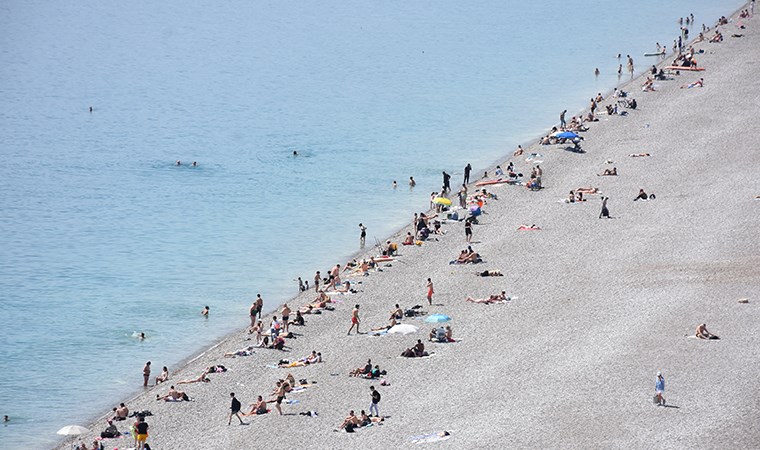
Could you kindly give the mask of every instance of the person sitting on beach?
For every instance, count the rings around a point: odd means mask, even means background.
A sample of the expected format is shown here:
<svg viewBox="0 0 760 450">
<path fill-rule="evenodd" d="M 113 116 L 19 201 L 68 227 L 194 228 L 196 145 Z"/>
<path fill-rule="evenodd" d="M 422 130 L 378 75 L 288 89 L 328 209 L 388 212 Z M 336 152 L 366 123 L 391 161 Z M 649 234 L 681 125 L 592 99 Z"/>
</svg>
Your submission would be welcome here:
<svg viewBox="0 0 760 450">
<path fill-rule="evenodd" d="M 413 348 L 414 353 L 415 357 L 419 357 L 426 356 L 429 354 L 424 350 L 426 348 L 420 339 L 418 339 L 417 343 Z"/>
<path fill-rule="evenodd" d="M 640 189 L 640 190 L 636 198 L 634 198 L 634 201 L 641 200 L 646 200 L 649 198 L 648 196 L 643 189 Z"/>
<path fill-rule="evenodd" d="M 107 423 L 108 425 L 105 430 L 101 432 L 100 437 L 106 439 L 116 438 L 121 436 L 121 434 L 112 420 L 108 420 Z"/>
<path fill-rule="evenodd" d="M 537 225 L 533 224 L 529 226 L 527 225 L 522 224 L 518 227 L 517 231 L 537 231 L 542 229 Z"/>
<path fill-rule="evenodd" d="M 241 415 L 247 416 L 256 415 L 260 415 L 268 413 L 267 403 L 260 394 L 257 398 L 257 402 L 250 404 L 251 408 L 248 414 L 244 413 Z"/>
<path fill-rule="evenodd" d="M 166 401 L 179 401 L 187 398 L 186 392 L 175 390 L 175 386 L 171 386 L 167 394 L 163 396 L 159 396 L 157 393 L 156 400 L 159 401 L 161 400 Z"/>
<path fill-rule="evenodd" d="M 356 376 L 361 376 L 369 374 L 372 370 L 372 366 L 371 359 L 368 359 L 367 363 L 363 367 L 357 368 L 353 370 L 349 373 L 349 376 L 358 377 Z"/>
<path fill-rule="evenodd" d="M 129 411 L 128 407 L 126 407 L 125 403 L 120 403 L 119 407 L 115 408 L 114 409 L 114 417 L 110 420 L 117 421 L 123 421 L 127 419 L 129 415 Z"/>
<path fill-rule="evenodd" d="M 403 242 L 402 241 L 402 245 L 413 245 L 414 243 L 414 236 L 410 233 L 412 232 L 407 232 L 407 234 Z"/>
<path fill-rule="evenodd" d="M 197 378 L 178 381 L 177 384 L 190 384 L 200 382 L 208 382 L 212 381 L 207 377 L 208 372 L 209 374 L 209 370 L 208 368 L 202 372 Z"/>
<path fill-rule="evenodd" d="M 384 257 L 385 256 L 394 256 L 396 253 L 398 249 L 398 245 L 388 240 L 386 243 L 386 247 L 383 252 Z"/>
<path fill-rule="evenodd" d="M 288 325 L 303 326 L 305 325 L 305 321 L 300 310 L 298 310 L 297 309 L 295 318 L 291 321 L 288 322 Z"/>
<path fill-rule="evenodd" d="M 285 344 L 285 339 L 281 336 L 277 336 L 272 342 L 272 344 L 267 348 L 279 350 L 284 350 Z"/>
<path fill-rule="evenodd" d="M 707 330 L 706 325 L 704 323 L 697 326 L 695 334 L 697 338 L 709 340 L 714 340 L 721 339 L 717 336 L 712 334 Z"/>
<path fill-rule="evenodd" d="M 597 175 L 599 176 L 618 176 L 616 167 L 613 167 L 613 169 L 606 169 L 600 174 Z"/>
<path fill-rule="evenodd" d="M 248 346 L 248 347 L 231 352 L 226 352 L 223 357 L 243 357 L 250 356 L 255 353 L 254 350 L 255 346 Z"/>
<path fill-rule="evenodd" d="M 344 282 L 346 283 L 341 284 L 340 287 L 335 287 L 335 292 L 346 293 L 353 293 L 357 292 L 355 290 L 351 288 L 351 284 L 348 280 Z"/>
<path fill-rule="evenodd" d="M 361 423 L 359 419 L 356 416 L 353 410 L 351 410 L 348 415 L 344 420 L 339 429 L 345 429 L 346 432 L 353 433 L 355 428 L 359 427 Z"/>
<path fill-rule="evenodd" d="M 393 310 L 391 311 L 390 318 L 394 318 L 398 320 L 399 320 L 403 318 L 403 310 L 401 309 L 399 304 L 395 304 Z"/>
<path fill-rule="evenodd" d="M 500 270 L 486 270 L 482 272 L 476 272 L 476 276 L 477 275 L 481 277 L 492 277 L 503 276 L 503 275 Z"/>
<path fill-rule="evenodd" d="M 567 202 L 570 203 L 574 203 L 575 201 L 575 195 L 574 191 L 571 190 L 568 197 Z"/>
<path fill-rule="evenodd" d="M 642 91 L 644 92 L 655 91 L 653 83 L 655 83 L 653 79 L 649 77 L 647 77 L 643 85 L 642 86 Z"/>
<path fill-rule="evenodd" d="M 366 414 L 365 410 L 362 410 L 359 417 L 360 421 L 360 425 L 358 426 L 362 427 L 370 425 L 372 422 L 371 418 Z"/>
<path fill-rule="evenodd" d="M 524 150 L 521 145 L 518 145 L 518 147 L 513 154 L 513 156 L 521 156 L 524 152 Z"/>
</svg>

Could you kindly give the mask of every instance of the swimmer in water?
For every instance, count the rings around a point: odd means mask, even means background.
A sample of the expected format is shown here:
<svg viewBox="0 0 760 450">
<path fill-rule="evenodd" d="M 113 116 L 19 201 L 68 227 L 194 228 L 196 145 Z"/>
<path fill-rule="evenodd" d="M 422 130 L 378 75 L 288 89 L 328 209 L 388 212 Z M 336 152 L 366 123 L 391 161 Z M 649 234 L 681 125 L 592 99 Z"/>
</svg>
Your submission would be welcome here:
<svg viewBox="0 0 760 450">
<path fill-rule="evenodd" d="M 293 152 L 293 156 L 298 156 L 298 153 L 295 149 Z"/>
<path fill-rule="evenodd" d="M 394 180 L 392 183 L 392 186 L 395 190 L 397 187 L 397 182 Z"/>
<path fill-rule="evenodd" d="M 93 108 L 91 105 L 89 108 L 89 112 L 91 113 L 93 112 Z"/>
<path fill-rule="evenodd" d="M 10 421 L 10 417 L 8 415 L 4 415 L 3 423 L 4 422 L 8 422 Z"/>
<path fill-rule="evenodd" d="M 203 310 L 201 311 L 201 315 L 205 317 L 206 318 L 208 318 L 209 314 L 209 306 L 205 306 Z"/>
<path fill-rule="evenodd" d="M 194 161 L 193 160 L 192 167 L 197 167 L 197 163 L 198 162 Z"/>
<path fill-rule="evenodd" d="M 412 187 L 416 186 L 416 181 L 412 178 L 414 177 L 410 177 L 409 180 L 409 186 Z"/>
<path fill-rule="evenodd" d="M 175 164 L 177 166 L 181 166 L 181 161 L 179 160 L 177 160 Z"/>
<path fill-rule="evenodd" d="M 141 332 L 138 337 L 139 340 L 144 340 L 146 337 L 144 332 Z"/>
</svg>

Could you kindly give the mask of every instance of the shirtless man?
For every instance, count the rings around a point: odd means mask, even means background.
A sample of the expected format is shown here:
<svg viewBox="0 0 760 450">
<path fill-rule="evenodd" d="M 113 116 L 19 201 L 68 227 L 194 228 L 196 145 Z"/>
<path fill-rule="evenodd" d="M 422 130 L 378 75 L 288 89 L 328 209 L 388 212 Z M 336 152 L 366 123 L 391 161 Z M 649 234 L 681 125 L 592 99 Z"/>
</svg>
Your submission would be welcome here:
<svg viewBox="0 0 760 450">
<path fill-rule="evenodd" d="M 245 416 L 267 414 L 267 402 L 259 395 L 256 403 L 251 404 L 251 410 L 246 414 L 241 414 Z"/>
<path fill-rule="evenodd" d="M 359 315 L 359 311 L 360 305 L 357 304 L 353 310 L 352 311 L 351 322 L 351 326 L 348 331 L 347 335 L 351 335 L 350 334 L 353 329 L 355 325 L 357 334 L 360 334 L 359 329 L 360 320 Z"/>
<path fill-rule="evenodd" d="M 336 264 L 336 266 L 331 270 L 331 274 L 334 278 L 335 284 L 339 284 L 341 283 L 340 278 L 340 264 Z"/>
<path fill-rule="evenodd" d="M 395 304 L 395 309 L 391 311 L 390 319 L 402 319 L 403 317 L 403 312 L 399 305 L 400 304 Z"/>
<path fill-rule="evenodd" d="M 286 393 L 290 391 L 290 384 L 286 381 L 278 382 L 277 388 L 275 392 L 276 398 L 275 408 L 278 410 L 279 415 L 283 415 L 281 408 L 282 401 L 286 398 Z"/>
<path fill-rule="evenodd" d="M 159 396 L 157 393 L 156 399 L 157 401 L 164 400 L 164 401 L 170 398 L 173 400 L 177 400 L 182 399 L 185 393 L 181 391 L 177 391 L 173 385 L 171 385 L 169 390 L 167 394 L 163 396 Z"/>
<path fill-rule="evenodd" d="M 613 169 L 605 169 L 602 174 L 597 174 L 600 176 L 618 176 L 616 167 L 613 167 Z"/>
<path fill-rule="evenodd" d="M 413 352 L 414 350 L 415 357 L 420 357 L 425 356 L 425 354 L 424 345 L 420 339 L 418 339 L 417 343 L 413 348 Z"/>
<path fill-rule="evenodd" d="M 151 363 L 149 360 L 145 365 L 143 369 L 144 385 L 144 386 L 148 386 L 151 370 Z"/>
<path fill-rule="evenodd" d="M 715 339 L 719 339 L 719 337 L 710 333 L 707 329 L 705 324 L 704 323 L 697 326 L 695 334 L 697 338 L 709 340 Z"/>
<path fill-rule="evenodd" d="M 129 410 L 125 405 L 124 403 L 120 403 L 120 406 L 115 410 L 116 414 L 113 419 L 113 420 L 118 421 L 122 421 L 127 419 L 128 418 Z"/>
<path fill-rule="evenodd" d="M 353 410 L 351 410 L 340 427 L 341 429 L 345 428 L 347 432 L 353 432 L 353 428 L 360 426 L 360 421 L 355 414 Z"/>
<path fill-rule="evenodd" d="M 427 290 L 427 299 L 430 305 L 432 306 L 432 297 L 434 293 L 434 288 L 433 283 L 429 277 L 427 280 L 426 286 Z"/>
<path fill-rule="evenodd" d="M 291 311 L 287 304 L 284 304 L 281 311 L 283 325 L 285 334 L 288 334 L 289 330 L 289 318 Z"/>
</svg>

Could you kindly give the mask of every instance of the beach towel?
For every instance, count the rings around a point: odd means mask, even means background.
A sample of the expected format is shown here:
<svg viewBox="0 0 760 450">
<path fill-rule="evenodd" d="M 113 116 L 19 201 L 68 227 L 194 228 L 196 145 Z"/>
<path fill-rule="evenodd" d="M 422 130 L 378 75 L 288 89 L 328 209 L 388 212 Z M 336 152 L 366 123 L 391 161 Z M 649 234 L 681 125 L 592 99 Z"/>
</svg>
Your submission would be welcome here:
<svg viewBox="0 0 760 450">
<path fill-rule="evenodd" d="M 415 360 L 432 358 L 435 354 L 436 353 L 432 352 L 427 355 L 420 357 L 411 357 L 397 356 L 397 358 L 411 360 Z"/>
<path fill-rule="evenodd" d="M 410 437 L 409 441 L 416 444 L 421 444 L 438 442 L 446 440 L 451 437 L 450 433 L 446 431 L 442 431 L 423 435 Z"/>
</svg>

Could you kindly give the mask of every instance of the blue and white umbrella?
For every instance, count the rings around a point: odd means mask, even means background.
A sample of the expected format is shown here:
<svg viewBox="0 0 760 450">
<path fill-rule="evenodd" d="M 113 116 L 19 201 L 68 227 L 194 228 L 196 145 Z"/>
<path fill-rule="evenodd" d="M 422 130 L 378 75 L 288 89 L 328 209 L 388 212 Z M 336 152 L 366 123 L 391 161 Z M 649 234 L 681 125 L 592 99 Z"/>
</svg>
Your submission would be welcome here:
<svg viewBox="0 0 760 450">
<path fill-rule="evenodd" d="M 434 314 L 429 316 L 425 319 L 426 324 L 427 323 L 437 323 L 448 322 L 452 319 L 449 316 L 441 314 Z"/>
</svg>

